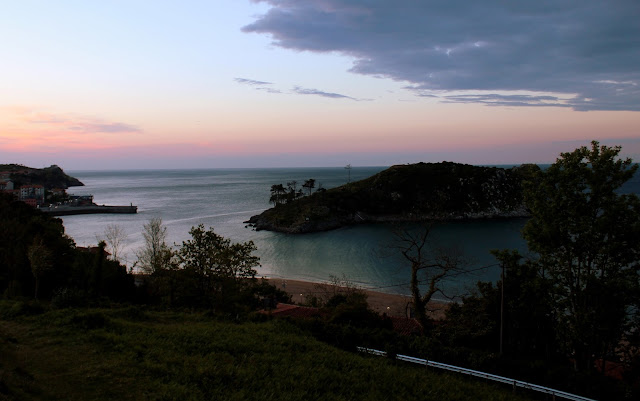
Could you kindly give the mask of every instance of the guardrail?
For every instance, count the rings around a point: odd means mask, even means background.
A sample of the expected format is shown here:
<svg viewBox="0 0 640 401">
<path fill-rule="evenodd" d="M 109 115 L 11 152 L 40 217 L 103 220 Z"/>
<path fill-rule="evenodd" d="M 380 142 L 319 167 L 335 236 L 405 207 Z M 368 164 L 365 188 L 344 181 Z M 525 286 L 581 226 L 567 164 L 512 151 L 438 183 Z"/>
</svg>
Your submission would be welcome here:
<svg viewBox="0 0 640 401">
<path fill-rule="evenodd" d="M 507 384 L 512 385 L 514 389 L 518 387 L 543 393 L 550 395 L 554 397 L 558 397 L 574 401 L 596 401 L 596 400 L 538 385 L 505 377 L 469 369 L 409 356 L 403 355 L 397 355 L 395 359 L 399 360 L 414 363 L 429 367 L 433 367 L 450 371 L 469 375 Z M 379 356 L 387 356 L 387 352 L 363 347 L 357 347 L 358 351 L 361 352 Z"/>
</svg>

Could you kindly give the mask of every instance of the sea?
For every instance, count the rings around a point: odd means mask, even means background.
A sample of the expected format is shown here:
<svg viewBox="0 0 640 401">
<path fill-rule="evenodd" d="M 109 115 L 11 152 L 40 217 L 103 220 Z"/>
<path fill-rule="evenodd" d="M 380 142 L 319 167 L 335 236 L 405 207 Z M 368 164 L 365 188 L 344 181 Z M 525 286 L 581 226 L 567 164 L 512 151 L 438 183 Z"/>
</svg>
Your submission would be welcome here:
<svg viewBox="0 0 640 401">
<path fill-rule="evenodd" d="M 143 227 L 151 218 L 160 217 L 167 230 L 167 244 L 177 247 L 190 238 L 189 229 L 200 224 L 235 242 L 253 241 L 257 247 L 256 255 L 260 257 L 259 276 L 280 280 L 295 279 L 322 283 L 337 279 L 358 287 L 396 294 L 410 294 L 410 263 L 399 253 L 397 234 L 398 229 L 423 230 L 423 225 L 416 223 L 401 227 L 391 223 L 363 224 L 324 232 L 295 235 L 254 230 L 243 222 L 272 206 L 268 203 L 271 185 L 297 181 L 299 188 L 305 180 L 315 179 L 316 185 L 328 189 L 371 176 L 387 167 L 354 167 L 349 170 L 341 168 L 196 169 L 160 170 L 67 171 L 86 185 L 69 188 L 68 193 L 78 195 L 94 195 L 94 203 L 109 205 L 138 205 L 138 214 L 98 214 L 61 217 L 67 234 L 80 246 L 92 246 L 105 237 L 105 231 L 109 225 L 119 226 L 126 235 L 120 261 L 130 267 L 134 267 L 137 252 L 143 245 Z M 439 223 L 430 227 L 429 246 L 434 254 L 445 252 L 460 259 L 464 272 L 451 277 L 442 283 L 444 295 L 438 295 L 442 301 L 469 293 L 478 281 L 498 281 L 500 269 L 490 251 L 494 249 L 517 249 L 526 254 L 528 250 L 520 232 L 527 219 L 505 219 Z M 640 183 L 637 175 L 623 188 L 623 192 L 640 193 Z"/>
</svg>

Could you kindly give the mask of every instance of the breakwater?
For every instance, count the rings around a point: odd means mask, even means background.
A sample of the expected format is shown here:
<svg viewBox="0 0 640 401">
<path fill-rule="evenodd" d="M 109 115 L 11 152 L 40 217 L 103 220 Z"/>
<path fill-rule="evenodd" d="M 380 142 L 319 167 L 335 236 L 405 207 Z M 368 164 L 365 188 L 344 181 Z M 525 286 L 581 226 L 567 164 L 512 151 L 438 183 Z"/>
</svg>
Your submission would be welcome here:
<svg viewBox="0 0 640 401">
<path fill-rule="evenodd" d="M 133 214 L 137 213 L 137 206 L 132 205 L 128 206 L 118 206 L 96 205 L 74 206 L 60 205 L 62 206 L 46 207 L 40 208 L 40 210 L 53 216 L 66 216 L 70 215 L 93 214 Z"/>
</svg>

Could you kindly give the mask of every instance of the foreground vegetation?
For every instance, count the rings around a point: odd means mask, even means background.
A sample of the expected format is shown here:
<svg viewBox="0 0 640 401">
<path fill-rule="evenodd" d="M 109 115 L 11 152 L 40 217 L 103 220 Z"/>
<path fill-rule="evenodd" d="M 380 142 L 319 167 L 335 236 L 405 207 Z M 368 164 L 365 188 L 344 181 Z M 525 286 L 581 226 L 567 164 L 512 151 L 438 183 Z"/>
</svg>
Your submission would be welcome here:
<svg viewBox="0 0 640 401">
<path fill-rule="evenodd" d="M 504 271 L 499 283 L 478 283 L 477 293 L 450 307 L 443 322 L 431 322 L 424 305 L 438 289 L 439 280 L 460 274 L 457 257 L 429 250 L 425 235 L 406 237 L 400 249 L 410 266 L 414 308 L 422 325 L 418 335 L 401 336 L 394 332 L 392 320 L 369 309 L 363 292 L 336 293 L 316 305 L 315 317 L 276 323 L 254 311 L 267 303 L 290 300 L 287 294 L 255 278 L 258 263 L 253 242 L 234 243 L 199 224 L 190 230 L 191 239 L 172 247 L 166 244 L 166 229 L 157 217 L 144 226 L 145 245 L 138 251 L 135 266 L 146 274 L 136 276 L 118 261 L 119 230 L 112 226 L 95 248 L 80 248 L 65 234 L 62 222 L 0 193 L 0 292 L 5 300 L 0 305 L 0 399 L 205 399 L 214 398 L 237 399 L 368 399 L 389 398 L 454 399 L 507 397 L 503 393 L 467 387 L 465 379 L 428 375 L 422 370 L 343 353 L 364 346 L 428 359 L 510 377 L 598 399 L 639 399 L 640 383 L 640 199 L 634 194 L 619 194 L 619 189 L 639 168 L 628 159 L 618 159 L 619 149 L 594 144 L 563 155 L 548 170 L 527 169 L 521 196 L 533 216 L 522 231 L 535 257 L 526 258 L 511 249 L 493 252 Z"/>
<path fill-rule="evenodd" d="M 246 322 L 242 323 L 215 320 L 211 314 L 151 311 L 136 307 L 105 309 L 80 309 L 44 310 L 41 304 L 2 300 L 0 309 L 0 400 L 109 400 L 144 399 L 167 400 L 364 400 L 387 399 L 466 400 L 470 399 L 515 400 L 523 398 L 512 395 L 509 388 L 436 372 L 379 358 L 349 353 L 317 341 L 306 332 L 285 321 Z"/>
</svg>

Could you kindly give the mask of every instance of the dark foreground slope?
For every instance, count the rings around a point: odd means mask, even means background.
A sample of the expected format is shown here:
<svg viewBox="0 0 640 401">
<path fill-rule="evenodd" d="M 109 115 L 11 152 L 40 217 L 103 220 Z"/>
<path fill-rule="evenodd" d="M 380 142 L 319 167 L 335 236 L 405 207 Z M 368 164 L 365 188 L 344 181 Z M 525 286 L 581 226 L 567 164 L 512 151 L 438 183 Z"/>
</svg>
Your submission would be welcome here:
<svg viewBox="0 0 640 401">
<path fill-rule="evenodd" d="M 370 222 L 479 219 L 529 216 L 522 195 L 522 183 L 538 166 L 526 165 L 510 169 L 476 166 L 447 162 L 393 166 L 369 178 L 322 192 L 317 192 L 286 204 L 279 205 L 251 218 L 248 222 L 258 230 L 268 230 L 293 233 L 301 233 L 328 230 L 347 225 Z"/>
<path fill-rule="evenodd" d="M 44 312 L 20 304 L 0 300 L 0 400 L 246 400 L 440 400 L 514 400 L 522 398 L 513 395 L 510 386 L 495 385 L 458 376 L 438 373 L 420 367 L 397 364 L 385 359 L 346 352 L 322 343 L 285 321 L 271 321 L 260 323 L 231 323 L 216 321 L 205 314 L 143 311 L 139 308 L 66 310 Z M 38 314 L 24 317 L 24 312 Z"/>
</svg>

